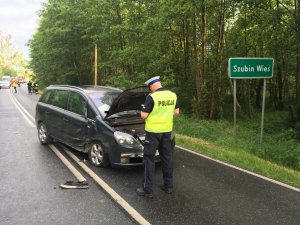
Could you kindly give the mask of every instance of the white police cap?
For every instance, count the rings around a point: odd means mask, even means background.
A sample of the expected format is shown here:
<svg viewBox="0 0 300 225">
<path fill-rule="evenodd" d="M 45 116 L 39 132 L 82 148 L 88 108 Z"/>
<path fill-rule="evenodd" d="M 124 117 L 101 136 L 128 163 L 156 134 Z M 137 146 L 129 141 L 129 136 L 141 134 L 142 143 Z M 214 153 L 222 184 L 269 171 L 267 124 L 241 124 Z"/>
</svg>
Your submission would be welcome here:
<svg viewBox="0 0 300 225">
<path fill-rule="evenodd" d="M 160 82 L 160 76 L 156 76 L 154 77 L 153 77 L 146 81 L 145 84 L 148 86 L 152 85 L 153 83 Z"/>
</svg>

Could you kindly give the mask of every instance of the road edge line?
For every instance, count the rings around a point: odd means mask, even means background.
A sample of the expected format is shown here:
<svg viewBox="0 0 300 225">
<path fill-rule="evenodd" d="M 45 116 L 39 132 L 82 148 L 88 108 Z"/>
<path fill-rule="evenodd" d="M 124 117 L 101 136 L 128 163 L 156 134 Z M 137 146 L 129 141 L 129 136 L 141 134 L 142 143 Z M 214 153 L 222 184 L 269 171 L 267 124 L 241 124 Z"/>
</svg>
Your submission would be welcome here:
<svg viewBox="0 0 300 225">
<path fill-rule="evenodd" d="M 77 180 L 81 182 L 86 181 L 86 180 L 76 168 L 66 159 L 63 155 L 54 145 L 51 144 L 47 146 L 51 147 L 50 148 L 57 156 L 66 166 L 70 171 L 77 179 Z"/>
<path fill-rule="evenodd" d="M 104 191 L 111 196 L 111 198 L 121 206 L 134 220 L 140 224 L 145 225 L 150 225 L 150 223 L 128 203 L 116 192 L 105 182 L 87 166 L 81 161 L 72 153 L 69 151 L 65 149 L 65 152 L 82 168 L 89 176 L 93 178 Z"/>
<path fill-rule="evenodd" d="M 300 193 L 300 189 L 292 186 L 275 180 L 258 174 L 241 168 L 221 161 L 210 157 L 197 152 L 195 152 L 193 151 L 180 146 L 176 145 L 176 147 L 182 150 L 186 151 L 204 158 L 226 166 L 240 171 L 248 174 L 259 178 L 273 183 L 278 185 L 295 191 Z"/>
</svg>

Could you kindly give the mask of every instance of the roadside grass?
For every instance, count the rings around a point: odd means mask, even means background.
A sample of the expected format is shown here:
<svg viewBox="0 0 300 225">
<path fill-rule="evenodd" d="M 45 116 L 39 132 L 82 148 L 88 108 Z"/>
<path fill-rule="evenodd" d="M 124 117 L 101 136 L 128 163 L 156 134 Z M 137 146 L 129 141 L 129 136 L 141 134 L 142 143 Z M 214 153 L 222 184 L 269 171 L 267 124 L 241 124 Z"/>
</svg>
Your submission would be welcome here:
<svg viewBox="0 0 300 225">
<path fill-rule="evenodd" d="M 251 119 L 242 119 L 238 120 L 237 133 L 237 139 L 233 140 L 233 122 L 228 120 L 210 121 L 191 118 L 182 115 L 176 118 L 174 124 L 174 130 L 176 134 L 176 144 L 189 149 L 230 164 L 267 177 L 290 185 L 295 187 L 300 188 L 300 141 L 294 138 L 294 130 L 289 127 L 287 122 L 287 113 L 283 112 L 275 113 L 274 112 L 265 114 L 264 142 L 260 145 L 260 116 L 258 115 Z"/>
</svg>

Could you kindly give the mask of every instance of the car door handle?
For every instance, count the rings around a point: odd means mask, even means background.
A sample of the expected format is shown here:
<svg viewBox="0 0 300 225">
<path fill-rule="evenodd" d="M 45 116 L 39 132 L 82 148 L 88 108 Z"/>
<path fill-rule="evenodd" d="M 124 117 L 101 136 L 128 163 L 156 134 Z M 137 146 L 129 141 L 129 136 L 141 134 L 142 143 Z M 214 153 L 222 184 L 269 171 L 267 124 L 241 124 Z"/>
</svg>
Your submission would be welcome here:
<svg viewBox="0 0 300 225">
<path fill-rule="evenodd" d="M 87 123 L 87 128 L 89 128 L 89 129 L 96 126 L 95 125 L 96 123 L 94 121 L 90 120 L 88 120 Z"/>
</svg>

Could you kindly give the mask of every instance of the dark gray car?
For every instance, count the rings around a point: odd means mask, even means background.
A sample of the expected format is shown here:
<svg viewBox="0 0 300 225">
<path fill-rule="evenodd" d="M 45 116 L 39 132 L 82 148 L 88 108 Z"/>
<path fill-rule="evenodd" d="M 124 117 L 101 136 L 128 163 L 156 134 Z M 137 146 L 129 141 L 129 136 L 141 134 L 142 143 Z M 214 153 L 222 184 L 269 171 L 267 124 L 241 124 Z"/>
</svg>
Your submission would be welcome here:
<svg viewBox="0 0 300 225">
<path fill-rule="evenodd" d="M 95 86 L 78 87 L 57 85 L 48 87 L 38 101 L 36 108 L 36 122 L 39 140 L 43 144 L 51 143 L 54 139 L 79 151 L 87 153 L 92 164 L 96 166 L 105 167 L 109 165 L 118 166 L 141 165 L 143 152 L 143 142 L 145 138 L 144 125 L 144 120 L 140 118 L 141 105 L 145 102 L 145 98 L 149 93 L 148 87 L 140 87 L 124 91 L 111 87 Z M 156 159 L 158 162 L 159 158 L 157 153 Z"/>
</svg>

